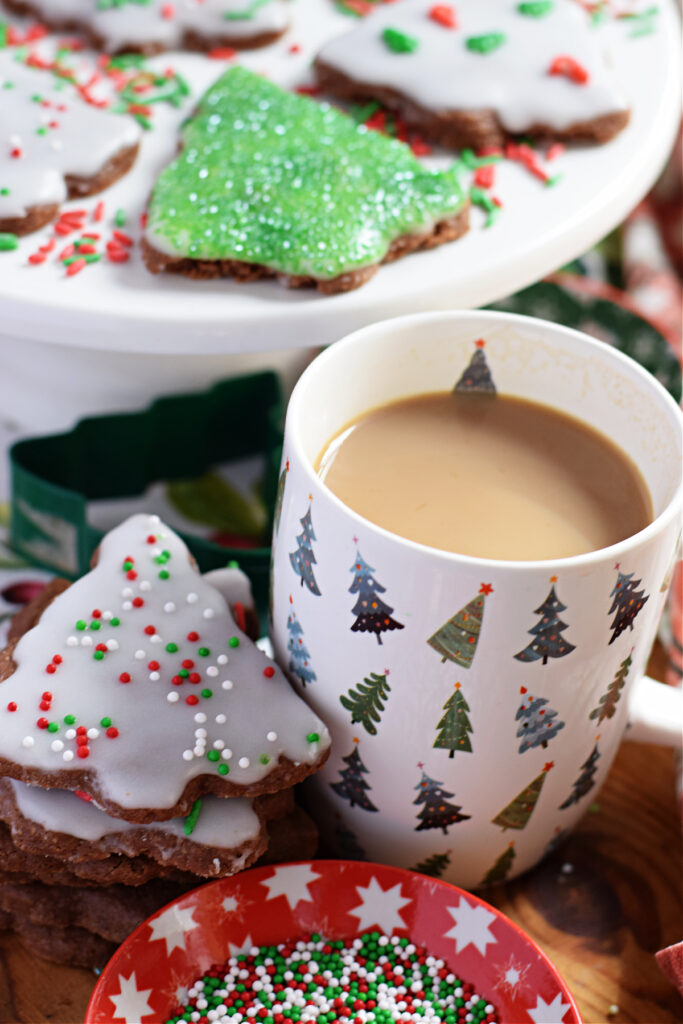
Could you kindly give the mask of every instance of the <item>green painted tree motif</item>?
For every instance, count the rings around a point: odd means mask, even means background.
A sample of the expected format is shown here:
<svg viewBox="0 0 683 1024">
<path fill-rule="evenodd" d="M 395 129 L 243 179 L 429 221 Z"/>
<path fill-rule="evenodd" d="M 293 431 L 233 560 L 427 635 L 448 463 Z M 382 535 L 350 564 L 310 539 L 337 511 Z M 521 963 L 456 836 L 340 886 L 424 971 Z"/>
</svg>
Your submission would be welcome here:
<svg viewBox="0 0 683 1024">
<path fill-rule="evenodd" d="M 478 595 L 470 601 L 427 640 L 428 644 L 441 655 L 442 663 L 449 659 L 464 668 L 469 668 L 475 655 L 483 620 L 485 597 L 494 591 L 490 584 L 482 583 Z"/>
<path fill-rule="evenodd" d="M 516 854 L 514 846 L 514 841 L 511 841 L 508 846 L 485 875 L 481 884 L 491 884 L 504 881 L 507 877 L 511 869 Z"/>
<path fill-rule="evenodd" d="M 340 702 L 344 708 L 352 712 L 351 723 L 360 723 L 370 735 L 376 735 L 377 731 L 375 723 L 379 723 L 381 714 L 390 689 L 388 682 L 389 670 L 385 669 L 384 674 L 378 674 L 373 672 L 354 688 L 350 689 L 348 695 L 340 695 Z"/>
<path fill-rule="evenodd" d="M 416 865 L 412 870 L 423 874 L 432 877 L 440 878 L 450 865 L 450 854 L 448 851 L 443 853 L 436 853 Z"/>
<path fill-rule="evenodd" d="M 511 828 L 520 830 L 525 828 L 536 805 L 548 772 L 553 768 L 554 762 L 548 762 L 532 782 L 526 787 L 493 819 L 492 823 L 501 827 L 504 831 Z"/>
<path fill-rule="evenodd" d="M 560 658 L 570 653 L 576 648 L 560 634 L 569 627 L 559 617 L 558 613 L 567 609 L 557 598 L 554 584 L 558 578 L 554 576 L 549 579 L 552 585 L 549 593 L 542 605 L 534 611 L 534 615 L 540 615 L 542 620 L 528 631 L 534 638 L 525 649 L 514 655 L 515 659 L 525 662 L 530 662 L 542 659 L 542 665 L 546 664 L 549 658 Z"/>
<path fill-rule="evenodd" d="M 443 706 L 444 713 L 437 726 L 439 732 L 432 747 L 449 750 L 449 758 L 453 758 L 455 751 L 472 752 L 471 742 L 468 733 L 472 733 L 472 727 L 467 714 L 470 710 L 461 690 L 461 685 L 458 681 L 454 686 L 454 691 Z"/>
<path fill-rule="evenodd" d="M 588 793 L 595 786 L 594 776 L 597 770 L 597 762 L 601 756 L 598 747 L 597 741 L 600 737 L 596 736 L 596 743 L 590 755 L 581 767 L 581 773 L 573 785 L 573 790 L 569 797 L 560 805 L 559 809 L 567 809 L 573 804 L 578 803 L 580 799 Z"/>
<path fill-rule="evenodd" d="M 618 579 L 610 595 L 613 600 L 608 615 L 615 615 L 610 627 L 614 632 L 608 644 L 613 643 L 627 627 L 633 631 L 633 621 L 649 598 L 644 589 L 638 590 L 642 580 L 633 580 L 634 573 L 626 574 L 621 572 L 617 562 Z"/>
<path fill-rule="evenodd" d="M 617 704 L 621 696 L 621 691 L 625 684 L 632 662 L 633 648 L 629 654 L 621 663 L 613 680 L 608 687 L 606 692 L 600 699 L 598 706 L 590 712 L 589 717 L 592 720 L 596 719 L 599 726 L 603 720 L 612 718 L 615 713 Z"/>
</svg>

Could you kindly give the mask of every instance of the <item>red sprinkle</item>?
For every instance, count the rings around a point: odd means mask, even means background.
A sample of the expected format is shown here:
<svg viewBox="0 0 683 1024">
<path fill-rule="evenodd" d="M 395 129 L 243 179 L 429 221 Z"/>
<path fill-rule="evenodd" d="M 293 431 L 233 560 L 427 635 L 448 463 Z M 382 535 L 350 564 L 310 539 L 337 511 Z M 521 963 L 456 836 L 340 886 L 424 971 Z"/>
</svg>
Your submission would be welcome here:
<svg viewBox="0 0 683 1024">
<path fill-rule="evenodd" d="M 113 231 L 113 237 L 119 242 L 123 245 L 129 247 L 133 245 L 134 243 L 132 238 L 120 230 L 117 229 Z"/>
<path fill-rule="evenodd" d="M 12 701 L 8 703 L 7 708 L 8 712 L 13 712 L 17 710 L 18 705 L 13 701 Z"/>
<path fill-rule="evenodd" d="M 56 671 L 56 666 L 51 663 L 46 666 L 46 672 L 49 674 L 54 674 Z"/>
<path fill-rule="evenodd" d="M 561 75 L 567 78 L 576 84 L 582 85 L 587 83 L 590 77 L 588 71 L 577 61 L 573 57 L 563 55 L 555 58 L 551 64 L 548 73 L 551 75 Z"/>
<path fill-rule="evenodd" d="M 457 28 L 457 18 L 455 10 L 450 5 L 444 4 L 436 4 L 429 10 L 429 17 L 437 23 L 446 28 Z"/>
<path fill-rule="evenodd" d="M 150 624 L 144 628 L 144 633 L 148 635 L 154 635 L 156 632 L 155 626 Z"/>
<path fill-rule="evenodd" d="M 38 265 L 44 263 L 47 257 L 44 253 L 37 252 L 32 254 L 28 258 L 28 263 L 32 265 Z"/>
<path fill-rule="evenodd" d="M 152 544 L 156 543 L 156 537 L 153 535 L 148 535 L 147 540 L 147 544 Z"/>
<path fill-rule="evenodd" d="M 131 682 L 131 675 L 127 672 L 122 672 L 119 677 L 119 682 L 126 684 Z"/>
<path fill-rule="evenodd" d="M 46 711 L 50 709 L 51 705 L 51 701 L 42 700 L 39 705 L 40 710 Z"/>
<path fill-rule="evenodd" d="M 185 699 L 186 704 L 191 705 L 195 705 L 199 703 L 199 698 L 193 694 L 189 694 Z"/>
<path fill-rule="evenodd" d="M 150 671 L 158 671 L 160 667 L 159 661 L 153 660 L 148 663 L 148 667 Z"/>
<path fill-rule="evenodd" d="M 132 605 L 137 608 L 141 607 L 144 605 L 144 601 L 141 597 L 137 597 L 132 600 Z"/>
<path fill-rule="evenodd" d="M 42 717 L 37 720 L 36 724 L 38 728 L 42 729 L 46 729 L 49 723 L 47 718 Z"/>
<path fill-rule="evenodd" d="M 88 757 L 90 752 L 89 747 L 84 745 L 85 746 L 79 746 L 76 751 L 78 758 L 84 759 Z"/>
<path fill-rule="evenodd" d="M 103 220 L 105 212 L 105 204 L 103 201 L 99 201 L 96 206 L 93 213 L 93 221 L 97 222 L 101 222 Z"/>
<path fill-rule="evenodd" d="M 71 277 L 76 275 L 86 268 L 87 264 L 84 259 L 77 259 L 66 268 L 66 276 Z"/>
<path fill-rule="evenodd" d="M 113 726 L 109 726 L 106 731 L 106 735 L 110 738 L 115 738 L 120 734 L 117 728 Z"/>
<path fill-rule="evenodd" d="M 300 52 L 301 48 L 300 44 L 295 43 L 290 45 L 288 53 L 292 54 L 296 54 Z"/>
<path fill-rule="evenodd" d="M 42 695 L 42 700 L 47 701 L 52 701 L 52 694 L 48 691 L 44 691 Z"/>
<path fill-rule="evenodd" d="M 201 675 L 196 672 L 191 672 L 188 678 L 189 682 L 193 684 L 198 684 L 201 680 Z"/>
<path fill-rule="evenodd" d="M 88 794 L 81 790 L 74 790 L 74 794 L 82 800 L 86 802 L 92 802 L 92 797 Z"/>
<path fill-rule="evenodd" d="M 495 164 L 489 164 L 478 167 L 474 176 L 474 184 L 482 188 L 489 188 L 493 186 L 495 179 Z"/>
<path fill-rule="evenodd" d="M 566 148 L 564 144 L 557 142 L 550 146 L 546 152 L 545 157 L 546 161 L 550 162 L 556 159 L 564 153 Z"/>
<path fill-rule="evenodd" d="M 195 642 L 199 640 L 200 638 L 199 634 L 193 631 L 187 634 L 187 640 L 191 642 Z"/>
<path fill-rule="evenodd" d="M 208 51 L 208 57 L 212 59 L 221 60 L 228 60 L 237 56 L 237 51 L 229 47 L 216 47 Z"/>
<path fill-rule="evenodd" d="M 271 666 L 267 666 L 263 671 L 263 675 L 267 678 L 272 678 L 275 673 L 275 669 Z"/>
</svg>

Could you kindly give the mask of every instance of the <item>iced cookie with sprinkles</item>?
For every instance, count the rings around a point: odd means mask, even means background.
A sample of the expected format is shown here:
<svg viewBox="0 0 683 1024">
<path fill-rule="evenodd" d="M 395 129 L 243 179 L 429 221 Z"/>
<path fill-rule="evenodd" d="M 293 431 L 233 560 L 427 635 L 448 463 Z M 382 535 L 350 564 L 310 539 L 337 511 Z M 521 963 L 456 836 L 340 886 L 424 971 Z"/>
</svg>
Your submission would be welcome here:
<svg viewBox="0 0 683 1024">
<path fill-rule="evenodd" d="M 628 106 L 611 74 L 601 40 L 586 11 L 573 0 L 460 0 L 455 4 L 434 4 L 427 0 L 404 0 L 399 4 L 381 4 L 354 29 L 327 42 L 314 61 L 318 82 L 325 92 L 347 100 L 378 100 L 426 138 L 448 147 L 497 147 L 518 134 L 599 143 L 606 142 L 624 128 L 629 118 Z"/>
<path fill-rule="evenodd" d="M 286 0 L 174 0 L 173 4 L 162 0 L 6 0 L 6 7 L 17 14 L 32 14 L 51 29 L 83 32 L 95 47 L 109 53 L 137 52 L 149 55 L 168 50 L 183 49 L 206 51 L 221 47 L 252 48 L 264 46 L 278 38 L 289 27 Z"/>
<path fill-rule="evenodd" d="M 330 739 L 325 725 L 292 690 L 281 670 L 238 628 L 221 593 L 199 574 L 183 541 L 156 516 L 134 515 L 103 538 L 95 568 L 54 598 L 35 625 L 0 654 L 0 774 L 46 788 L 81 789 L 109 814 L 139 823 L 188 815 L 197 799 L 207 794 L 254 797 L 288 788 L 318 769 L 328 756 Z"/>
<path fill-rule="evenodd" d="M 142 251 L 149 270 L 183 273 L 195 278 L 231 277 L 243 281 L 275 276 L 291 287 L 313 284 L 326 295 L 357 288 L 376 272 L 378 265 L 419 249 L 430 248 L 461 236 L 468 228 L 468 206 L 455 167 L 445 172 L 428 170 L 403 143 L 370 131 L 333 107 L 286 91 L 242 67 L 233 67 L 205 93 L 193 118 L 182 128 L 182 151 L 156 180 L 149 206 Z"/>
<path fill-rule="evenodd" d="M 94 194 L 106 188 L 125 174 L 135 162 L 142 130 L 128 115 L 114 115 L 86 103 L 63 81 L 47 72 L 32 69 L 17 62 L 6 53 L 0 55 L 0 233 L 22 235 L 35 231 L 56 217 L 61 204 L 68 199 Z"/>
</svg>

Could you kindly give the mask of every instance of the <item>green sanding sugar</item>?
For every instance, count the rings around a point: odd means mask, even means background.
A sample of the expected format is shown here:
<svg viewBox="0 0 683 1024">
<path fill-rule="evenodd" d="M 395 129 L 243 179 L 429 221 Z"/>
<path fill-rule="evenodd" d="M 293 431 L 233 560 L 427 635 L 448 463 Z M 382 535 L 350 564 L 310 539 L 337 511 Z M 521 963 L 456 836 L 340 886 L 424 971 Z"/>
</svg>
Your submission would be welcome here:
<svg viewBox="0 0 683 1024">
<path fill-rule="evenodd" d="M 482 54 L 487 54 L 497 49 L 506 42 L 506 37 L 504 33 L 500 32 L 492 32 L 487 34 L 467 38 L 465 44 L 470 51 Z"/>
<path fill-rule="evenodd" d="M 391 27 L 387 27 L 382 34 L 382 38 L 386 45 L 392 52 L 399 53 L 411 53 L 416 52 L 419 47 L 419 40 L 416 38 Z"/>
<path fill-rule="evenodd" d="M 205 94 L 194 117 L 183 127 L 183 151 L 157 179 L 148 211 L 147 237 L 152 246 L 164 253 L 201 260 L 236 260 L 264 265 L 284 273 L 307 275 L 323 280 L 382 261 L 395 237 L 428 230 L 437 222 L 460 211 L 465 200 L 455 167 L 441 173 L 424 167 L 405 144 L 371 131 L 332 107 L 286 91 L 238 65 L 227 71 Z"/>
<path fill-rule="evenodd" d="M 550 13 L 553 9 L 554 5 L 554 0 L 527 0 L 527 2 L 520 2 L 518 5 L 518 12 L 524 15 L 538 18 L 543 17 Z"/>
</svg>

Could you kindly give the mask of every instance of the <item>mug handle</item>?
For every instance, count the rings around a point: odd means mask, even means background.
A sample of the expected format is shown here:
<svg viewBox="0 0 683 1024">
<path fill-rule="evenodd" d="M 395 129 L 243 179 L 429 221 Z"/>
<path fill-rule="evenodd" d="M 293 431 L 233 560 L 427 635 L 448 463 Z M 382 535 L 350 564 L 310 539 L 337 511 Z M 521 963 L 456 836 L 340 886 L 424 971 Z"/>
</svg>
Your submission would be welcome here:
<svg viewBox="0 0 683 1024">
<path fill-rule="evenodd" d="M 677 749 L 683 749 L 683 688 L 679 686 L 672 686 L 655 680 L 647 676 L 643 676 L 634 683 L 629 696 L 628 711 L 628 722 L 625 739 L 671 747 Z"/>
</svg>

